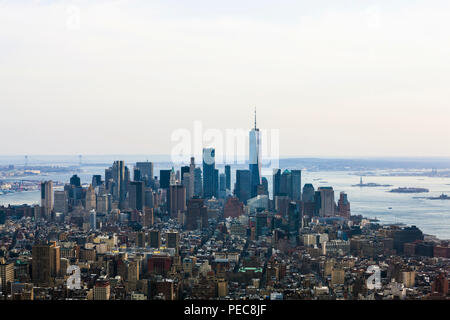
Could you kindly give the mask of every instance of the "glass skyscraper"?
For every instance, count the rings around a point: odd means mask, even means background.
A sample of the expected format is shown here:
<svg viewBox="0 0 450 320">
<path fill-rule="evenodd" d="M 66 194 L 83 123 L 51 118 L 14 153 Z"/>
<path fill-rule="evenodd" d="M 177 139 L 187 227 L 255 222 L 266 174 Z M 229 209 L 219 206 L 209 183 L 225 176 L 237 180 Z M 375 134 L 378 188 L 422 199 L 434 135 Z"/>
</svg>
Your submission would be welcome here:
<svg viewBox="0 0 450 320">
<path fill-rule="evenodd" d="M 256 109 L 255 111 L 255 120 L 254 127 L 249 133 L 249 160 L 250 182 L 250 193 L 251 197 L 255 197 L 257 194 L 257 186 L 261 184 L 261 139 L 260 132 L 256 125 Z"/>
</svg>

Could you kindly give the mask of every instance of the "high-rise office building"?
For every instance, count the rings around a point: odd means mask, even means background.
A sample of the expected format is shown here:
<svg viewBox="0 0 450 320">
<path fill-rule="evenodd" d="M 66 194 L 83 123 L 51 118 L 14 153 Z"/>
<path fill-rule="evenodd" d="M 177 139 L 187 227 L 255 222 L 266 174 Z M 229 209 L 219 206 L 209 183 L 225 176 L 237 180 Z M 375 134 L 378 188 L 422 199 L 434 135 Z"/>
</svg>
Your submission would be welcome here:
<svg viewBox="0 0 450 320">
<path fill-rule="evenodd" d="M 64 190 L 55 190 L 54 193 L 54 210 L 56 213 L 60 213 L 67 214 L 68 212 L 68 192 Z"/>
<path fill-rule="evenodd" d="M 93 300 L 109 300 L 110 298 L 110 285 L 109 281 L 101 279 L 98 279 L 95 283 L 93 290 L 93 297 L 92 295 Z"/>
<path fill-rule="evenodd" d="M 274 169 L 273 178 L 273 186 L 272 190 L 273 196 L 272 194 L 274 200 L 276 196 L 280 195 L 281 179 L 281 169 Z"/>
<path fill-rule="evenodd" d="M 153 169 L 154 167 L 153 162 L 147 162 L 149 161 L 145 162 L 136 162 L 136 169 L 137 167 L 140 171 L 141 180 L 144 180 L 149 181 L 153 179 Z"/>
<path fill-rule="evenodd" d="M 194 196 L 199 197 L 201 197 L 203 193 L 203 186 L 202 171 L 200 167 L 196 167 L 194 170 Z"/>
<path fill-rule="evenodd" d="M 6 296 L 10 293 L 11 289 L 11 285 L 14 281 L 14 264 L 12 263 L 6 263 L 6 261 L 4 261 L 4 258 L 0 258 L 0 291 Z"/>
<path fill-rule="evenodd" d="M 53 182 L 51 181 L 46 181 L 41 183 L 41 207 L 43 208 L 43 212 L 44 216 L 46 219 L 50 219 L 52 210 L 53 210 Z"/>
<path fill-rule="evenodd" d="M 322 203 L 322 199 L 321 192 L 319 191 L 315 191 L 314 196 L 314 203 L 313 212 L 313 216 L 320 216 L 321 209 Z"/>
<path fill-rule="evenodd" d="M 235 194 L 238 199 L 245 204 L 250 197 L 251 182 L 250 179 L 250 171 L 248 170 L 236 170 L 236 181 Z"/>
<path fill-rule="evenodd" d="M 291 198 L 292 192 L 292 175 L 290 170 L 287 169 L 283 171 L 282 175 L 281 173 L 280 186 L 280 194 L 283 195 L 287 196 Z"/>
<path fill-rule="evenodd" d="M 346 193 L 345 192 L 341 192 L 340 195 L 340 197 L 338 201 L 338 215 L 342 217 L 349 218 L 350 218 L 350 202 L 348 201 L 348 197 Z"/>
<path fill-rule="evenodd" d="M 149 241 L 147 241 L 150 247 L 153 248 L 160 248 L 161 246 L 161 235 L 159 230 L 150 230 L 148 234 L 149 237 Z"/>
<path fill-rule="evenodd" d="M 334 196 L 334 191 L 332 187 L 319 187 L 318 190 L 320 194 L 321 203 L 319 211 L 319 214 L 321 217 L 326 216 L 334 216 L 335 212 L 335 205 L 336 207 Z"/>
<path fill-rule="evenodd" d="M 97 227 L 96 226 L 97 221 L 96 216 L 96 211 L 97 210 L 94 209 L 90 210 L 89 215 L 90 230 L 92 231 L 96 231 Z"/>
<path fill-rule="evenodd" d="M 222 172 L 219 176 L 219 198 L 225 198 L 226 194 L 226 175 L 223 173 Z"/>
<path fill-rule="evenodd" d="M 153 226 L 154 222 L 154 212 L 153 208 L 145 207 L 144 210 L 144 224 L 143 222 L 144 227 L 148 227 Z"/>
<path fill-rule="evenodd" d="M 261 187 L 263 191 L 262 194 L 267 195 L 269 195 L 268 186 L 268 181 L 266 177 L 262 177 L 261 180 Z"/>
<path fill-rule="evenodd" d="M 193 157 L 190 158 L 189 172 L 189 176 L 190 180 L 189 181 L 187 190 L 188 190 L 187 194 L 187 198 L 188 200 L 192 198 L 194 196 L 195 190 L 195 158 Z"/>
<path fill-rule="evenodd" d="M 135 167 L 133 170 L 133 180 L 136 181 L 141 181 L 141 173 L 140 169 Z"/>
<path fill-rule="evenodd" d="M 171 218 L 178 218 L 178 214 L 180 213 L 184 213 L 186 210 L 186 188 L 182 185 L 171 185 L 168 190 L 167 197 L 168 211 Z"/>
<path fill-rule="evenodd" d="M 70 179 L 70 184 L 76 187 L 81 187 L 81 181 L 80 177 L 77 176 L 79 175 L 74 174 Z"/>
<path fill-rule="evenodd" d="M 189 174 L 190 170 L 190 167 L 188 166 L 182 166 L 180 170 L 181 174 L 181 182 L 183 182 L 184 178 L 184 174 Z"/>
<path fill-rule="evenodd" d="M 169 187 L 170 186 L 178 184 L 179 179 L 177 177 L 176 173 L 174 169 L 174 167 L 172 167 L 170 175 L 169 183 Z"/>
<path fill-rule="evenodd" d="M 250 182 L 251 187 L 250 194 L 251 197 L 255 197 L 257 194 L 257 186 L 261 184 L 261 156 L 262 152 L 261 145 L 261 139 L 260 132 L 256 124 L 256 108 L 255 111 L 254 127 L 249 133 L 249 160 Z"/>
<path fill-rule="evenodd" d="M 231 166 L 229 165 L 225 165 L 225 170 L 226 184 L 226 188 L 227 190 L 231 190 Z"/>
<path fill-rule="evenodd" d="M 104 194 L 97 196 L 97 203 L 96 208 L 97 206 L 97 212 L 103 214 L 108 214 L 110 211 L 112 207 L 112 199 L 110 194 Z"/>
<path fill-rule="evenodd" d="M 288 211 L 288 224 L 289 236 L 292 240 L 296 240 L 299 234 L 299 230 L 301 226 L 301 209 L 298 204 L 299 203 L 294 202 L 290 202 L 289 204 Z M 292 244 L 296 245 L 296 241 L 292 241 Z"/>
<path fill-rule="evenodd" d="M 98 186 L 102 185 L 101 175 L 93 175 L 92 180 L 92 185 L 95 189 Z"/>
<path fill-rule="evenodd" d="M 219 198 L 219 171 L 218 169 L 214 169 L 214 186 L 213 195 L 215 198 Z"/>
<path fill-rule="evenodd" d="M 87 189 L 86 191 L 85 202 L 85 209 L 89 211 L 93 209 L 96 209 L 96 197 L 95 190 L 91 184 Z"/>
<path fill-rule="evenodd" d="M 216 188 L 217 183 L 215 180 L 215 148 L 204 148 L 203 151 L 203 198 L 208 199 L 213 197 L 217 197 Z"/>
<path fill-rule="evenodd" d="M 182 181 L 182 185 L 185 187 L 186 191 L 186 201 L 190 199 L 191 197 L 188 195 L 191 194 L 193 195 L 193 190 L 191 190 L 191 181 L 193 180 L 189 172 L 185 173 L 184 173 Z"/>
<path fill-rule="evenodd" d="M 133 209 L 141 211 L 144 207 L 145 197 L 145 191 L 144 182 L 142 181 L 131 181 L 129 184 L 129 190 L 128 194 L 129 198 L 128 204 L 130 209 Z"/>
<path fill-rule="evenodd" d="M 166 235 L 167 247 L 170 248 L 174 248 L 178 250 L 179 248 L 180 235 L 178 232 L 174 231 L 172 232 L 167 232 Z"/>
<path fill-rule="evenodd" d="M 206 228 L 208 225 L 208 221 L 207 208 L 204 204 L 204 199 L 194 198 L 188 201 L 186 217 L 185 222 L 185 226 L 186 230 L 195 230 L 201 228 Z"/>
<path fill-rule="evenodd" d="M 171 170 L 167 170 L 163 169 L 165 170 L 160 170 L 160 188 L 163 189 L 168 189 L 170 185 Z"/>
<path fill-rule="evenodd" d="M 125 162 L 121 160 L 114 162 L 111 168 L 112 172 L 112 179 L 114 183 L 113 194 L 113 199 L 119 201 L 120 208 L 122 208 L 124 203 L 126 199 L 128 183 L 130 179 L 129 178 L 129 169 L 125 166 Z"/>
<path fill-rule="evenodd" d="M 314 198 L 315 190 L 313 185 L 311 184 L 305 184 L 303 188 L 302 199 L 303 202 L 306 203 L 314 202 Z"/>
<path fill-rule="evenodd" d="M 34 283 L 39 284 L 48 284 L 52 282 L 52 278 L 59 276 L 60 272 L 60 247 L 56 245 L 56 242 L 51 244 L 37 244 L 33 246 L 32 251 L 32 279 Z"/>
<path fill-rule="evenodd" d="M 141 231 L 136 233 L 136 246 L 139 248 L 145 248 L 147 243 L 147 236 L 145 232 Z"/>
<path fill-rule="evenodd" d="M 301 170 L 291 170 L 292 179 L 291 182 L 292 183 L 291 188 L 291 199 L 294 201 L 300 201 L 301 199 Z"/>
</svg>

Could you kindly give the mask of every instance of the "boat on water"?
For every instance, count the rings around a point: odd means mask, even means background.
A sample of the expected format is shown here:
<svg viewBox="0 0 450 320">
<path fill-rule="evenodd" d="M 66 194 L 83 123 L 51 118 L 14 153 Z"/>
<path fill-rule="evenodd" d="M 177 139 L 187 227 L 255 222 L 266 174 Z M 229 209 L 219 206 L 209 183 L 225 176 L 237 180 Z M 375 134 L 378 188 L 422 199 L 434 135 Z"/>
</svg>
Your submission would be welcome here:
<svg viewBox="0 0 450 320">
<path fill-rule="evenodd" d="M 449 196 L 445 194 L 442 194 L 438 197 L 430 197 L 426 199 L 433 200 L 450 200 L 450 197 Z"/>
</svg>

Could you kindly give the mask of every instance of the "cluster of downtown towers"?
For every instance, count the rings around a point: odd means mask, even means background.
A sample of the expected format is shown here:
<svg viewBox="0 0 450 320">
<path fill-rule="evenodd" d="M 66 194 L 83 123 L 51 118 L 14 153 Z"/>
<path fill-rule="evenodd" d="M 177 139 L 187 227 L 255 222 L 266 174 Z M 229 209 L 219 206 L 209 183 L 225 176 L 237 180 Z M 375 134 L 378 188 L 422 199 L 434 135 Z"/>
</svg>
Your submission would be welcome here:
<svg viewBox="0 0 450 320">
<path fill-rule="evenodd" d="M 70 184 L 66 184 L 64 191 L 57 191 L 53 193 L 51 181 L 43 182 L 41 186 L 41 206 L 44 211 L 44 215 L 49 218 L 52 212 L 66 213 L 80 204 L 86 209 L 100 213 L 106 214 L 115 208 L 122 210 L 132 209 L 142 211 L 146 208 L 154 208 L 166 201 L 166 209 L 171 217 L 176 218 L 181 211 L 186 211 L 186 205 L 190 200 L 215 198 L 224 199 L 231 195 L 231 165 L 225 165 L 223 174 L 216 169 L 214 148 L 203 148 L 202 168 L 196 166 L 193 156 L 188 166 L 182 166 L 180 171 L 175 172 L 174 168 L 167 170 L 160 170 L 159 180 L 153 173 L 153 162 L 137 162 L 133 170 L 133 182 L 130 178 L 130 172 L 124 161 L 115 161 L 113 165 L 105 170 L 105 178 L 103 182 L 100 175 L 94 175 L 89 188 L 82 188 L 79 177 L 75 175 L 70 179 Z M 334 192 L 331 187 L 316 192 L 311 184 L 305 184 L 302 196 L 301 183 L 301 170 L 285 170 L 275 169 L 273 175 L 273 199 L 279 198 L 297 203 L 301 201 L 313 204 L 314 212 L 308 214 L 320 216 L 334 214 Z M 255 125 L 249 132 L 249 170 L 236 170 L 236 178 L 234 188 L 234 196 L 246 205 L 248 200 L 256 197 L 269 195 L 267 178 L 261 176 L 261 137 L 260 132 L 256 125 L 256 114 Z M 92 229 L 96 224 L 94 215 L 92 223 Z M 155 190 L 161 190 L 160 198 Z M 203 200 L 198 206 L 203 207 Z"/>
</svg>

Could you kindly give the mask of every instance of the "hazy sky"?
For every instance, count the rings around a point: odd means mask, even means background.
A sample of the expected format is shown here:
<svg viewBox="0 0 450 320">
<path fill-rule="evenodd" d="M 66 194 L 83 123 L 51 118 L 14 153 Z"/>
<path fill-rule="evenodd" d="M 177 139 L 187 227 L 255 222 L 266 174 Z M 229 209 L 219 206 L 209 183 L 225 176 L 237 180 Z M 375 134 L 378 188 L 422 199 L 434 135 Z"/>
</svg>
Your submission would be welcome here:
<svg viewBox="0 0 450 320">
<path fill-rule="evenodd" d="M 253 106 L 258 107 L 258 127 L 280 129 L 280 154 L 286 156 L 450 156 L 450 1 L 415 1 L 411 0 L 369 1 L 324 1 L 212 0 L 36 1 L 0 0 L 0 66 L 1 154 L 170 154 L 173 147 L 171 132 L 181 128 L 192 129 L 194 120 L 201 120 L 204 128 L 248 128 L 252 126 Z"/>
</svg>

